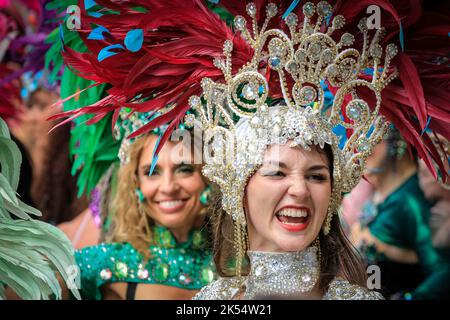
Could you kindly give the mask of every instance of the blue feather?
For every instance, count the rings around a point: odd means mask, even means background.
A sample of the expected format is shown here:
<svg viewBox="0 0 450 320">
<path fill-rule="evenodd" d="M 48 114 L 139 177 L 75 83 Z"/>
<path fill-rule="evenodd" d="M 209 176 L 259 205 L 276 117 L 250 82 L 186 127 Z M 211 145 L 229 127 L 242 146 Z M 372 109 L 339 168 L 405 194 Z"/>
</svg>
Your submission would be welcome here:
<svg viewBox="0 0 450 320">
<path fill-rule="evenodd" d="M 109 50 L 120 48 L 118 49 L 124 49 L 123 45 L 119 44 L 114 44 L 116 45 L 112 45 L 105 47 L 99 52 L 98 57 L 98 61 L 100 62 L 104 60 L 105 59 L 117 54 L 119 52 L 114 52 Z"/>
<path fill-rule="evenodd" d="M 64 48 L 65 43 L 64 42 L 64 34 L 62 24 L 59 24 L 59 36 L 61 43 L 62 50 L 63 52 L 65 51 Z"/>
<path fill-rule="evenodd" d="M 95 1 L 91 0 L 84 0 L 85 7 L 86 11 L 95 6 L 98 5 Z M 103 16 L 103 14 L 99 12 L 88 12 L 88 15 L 94 17 L 98 18 L 99 17 Z"/>
<path fill-rule="evenodd" d="M 431 116 L 428 116 L 426 124 L 423 130 L 422 131 L 421 136 L 427 131 L 431 120 Z"/>
<path fill-rule="evenodd" d="M 162 132 L 158 137 L 158 138 L 155 145 L 152 156 L 152 163 L 150 168 L 149 175 L 150 176 L 152 175 L 157 163 L 158 159 L 158 155 L 156 155 L 156 151 L 163 135 Z"/>
<path fill-rule="evenodd" d="M 88 14 L 88 15 L 93 17 L 98 18 L 102 16 L 103 16 L 103 14 L 99 12 L 91 12 L 89 13 Z"/>
<path fill-rule="evenodd" d="M 347 143 L 346 131 L 345 127 L 341 125 L 336 125 L 332 130 L 335 135 L 339 137 L 339 147 L 341 150 L 344 148 L 346 141 Z"/>
<path fill-rule="evenodd" d="M 95 4 L 96 6 L 96 2 L 93 0 L 84 0 L 85 9 L 87 10 L 94 6 Z"/>
<path fill-rule="evenodd" d="M 400 24 L 399 27 L 400 27 L 399 36 L 400 44 L 402 52 L 404 52 L 404 37 L 403 28 L 401 22 L 398 24 Z"/>
<path fill-rule="evenodd" d="M 91 31 L 87 39 L 94 40 L 105 40 L 103 33 L 110 33 L 110 31 L 106 28 L 100 25 L 101 26 L 99 26 Z"/>
<path fill-rule="evenodd" d="M 283 15 L 282 18 L 283 19 L 285 19 L 295 8 L 298 4 L 299 4 L 300 0 L 294 0 Z"/>
<path fill-rule="evenodd" d="M 143 29 L 134 29 L 127 32 L 124 42 L 125 46 L 128 50 L 132 52 L 136 52 L 140 50 L 142 46 L 143 42 Z"/>
</svg>

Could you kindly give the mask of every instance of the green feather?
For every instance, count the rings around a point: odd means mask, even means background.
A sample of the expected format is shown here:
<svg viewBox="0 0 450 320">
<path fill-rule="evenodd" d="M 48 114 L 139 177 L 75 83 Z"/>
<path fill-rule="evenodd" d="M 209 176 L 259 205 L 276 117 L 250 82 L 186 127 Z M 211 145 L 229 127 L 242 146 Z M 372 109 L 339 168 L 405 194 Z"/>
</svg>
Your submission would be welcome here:
<svg viewBox="0 0 450 320">
<path fill-rule="evenodd" d="M 110 166 L 118 160 L 118 153 L 121 142 L 114 139 L 111 130 L 111 114 L 95 124 L 89 126 L 84 123 L 91 118 L 88 114 L 73 120 L 75 125 L 71 132 L 70 147 L 70 153 L 74 160 L 71 172 L 73 176 L 78 173 L 77 180 L 78 197 L 85 193 L 89 195 Z M 61 98 L 64 99 L 95 83 L 78 76 L 67 67 L 65 67 L 62 76 L 58 78 L 58 73 L 65 64 L 61 54 L 62 46 L 58 27 L 47 37 L 46 42 L 51 45 L 45 56 L 45 65 L 49 72 L 52 81 L 60 81 L 60 90 Z M 83 91 L 75 98 L 70 99 L 64 102 L 63 107 L 64 111 L 72 110 L 81 107 L 91 105 L 107 95 L 106 90 L 106 85 L 100 85 Z M 68 29 L 66 24 L 62 23 L 65 45 L 78 52 L 86 52 L 87 48 L 77 32 Z M 64 13 L 69 5 L 78 4 L 76 0 L 55 0 L 47 4 L 46 9 Z M 66 14 L 60 21 L 64 22 L 67 18 Z"/>
<path fill-rule="evenodd" d="M 0 163 L 4 164 L 5 168 L 1 170 L 5 177 L 9 182 L 13 190 L 17 190 L 19 180 L 19 176 L 17 173 L 19 170 L 22 161 L 22 157 L 20 153 L 19 149 L 15 143 L 11 140 L 9 136 L 0 136 Z M 5 126 L 6 128 L 6 124 L 2 119 L 2 123 L 0 123 L 0 127 Z"/>
<path fill-rule="evenodd" d="M 4 284 L 8 286 L 23 299 L 48 299 L 52 293 L 57 299 L 61 299 L 61 288 L 56 275 L 57 271 L 67 284 L 71 280 L 69 272 L 76 264 L 74 257 L 74 250 L 70 241 L 61 230 L 49 224 L 31 219 L 29 214 L 40 215 L 39 211 L 32 207 L 27 205 L 20 200 L 15 192 L 20 174 L 20 164 L 22 157 L 17 146 L 10 138 L 10 134 L 5 122 L 0 118 L 0 181 L 0 298 L 5 298 Z M 71 287 L 74 296 L 80 298 L 78 291 Z M 15 219 L 10 215 L 16 215 Z"/>
</svg>

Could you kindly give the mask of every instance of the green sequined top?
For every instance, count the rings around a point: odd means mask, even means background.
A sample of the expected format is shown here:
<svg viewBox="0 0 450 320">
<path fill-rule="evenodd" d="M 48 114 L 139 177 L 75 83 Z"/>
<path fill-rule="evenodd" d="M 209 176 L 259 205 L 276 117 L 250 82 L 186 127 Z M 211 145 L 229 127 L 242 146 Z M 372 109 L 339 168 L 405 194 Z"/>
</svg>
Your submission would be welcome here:
<svg viewBox="0 0 450 320">
<path fill-rule="evenodd" d="M 447 294 L 443 285 L 450 282 L 449 262 L 437 253 L 433 246 L 431 232 L 429 225 L 430 213 L 430 204 L 425 198 L 423 192 L 420 188 L 417 175 L 413 175 L 385 199 L 385 201 L 377 205 L 366 205 L 363 209 L 362 225 L 367 225 L 372 235 L 386 244 L 401 248 L 415 251 L 419 258 L 420 265 L 425 275 L 425 280 L 411 293 L 415 299 L 438 299 Z M 362 250 L 364 254 L 371 264 L 377 264 L 388 258 L 371 246 Z M 398 278 L 402 276 L 400 272 L 394 277 Z"/>
<path fill-rule="evenodd" d="M 123 282 L 131 282 L 167 285 L 185 289 L 198 290 L 215 279 L 215 269 L 210 250 L 205 248 L 206 238 L 204 231 L 197 229 L 192 229 L 187 242 L 178 243 L 170 231 L 163 227 L 153 227 L 154 244 L 150 246 L 151 257 L 146 263 L 141 254 L 129 243 L 103 243 L 76 251 L 75 257 L 81 273 L 81 294 L 83 299 L 103 299 L 100 288 L 104 283 Z"/>
</svg>

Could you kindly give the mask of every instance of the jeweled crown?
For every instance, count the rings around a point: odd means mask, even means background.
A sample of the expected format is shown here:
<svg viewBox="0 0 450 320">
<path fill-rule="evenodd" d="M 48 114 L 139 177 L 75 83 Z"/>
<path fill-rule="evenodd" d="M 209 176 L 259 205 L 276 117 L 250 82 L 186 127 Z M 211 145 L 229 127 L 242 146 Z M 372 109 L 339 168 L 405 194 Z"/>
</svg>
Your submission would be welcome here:
<svg viewBox="0 0 450 320">
<path fill-rule="evenodd" d="M 216 156 L 230 146 L 232 157 L 206 162 L 204 174 L 219 185 L 223 193 L 223 205 L 226 211 L 245 224 L 242 207 L 242 198 L 247 178 L 262 164 L 264 152 L 268 145 L 290 142 L 291 146 L 299 145 L 307 149 L 312 145 L 330 144 L 334 154 L 334 188 L 340 192 L 348 192 L 357 184 L 364 170 L 365 161 L 375 144 L 379 142 L 386 130 L 386 123 L 378 114 L 381 103 L 381 91 L 397 74 L 389 68 L 391 59 L 397 54 L 397 47 L 391 43 L 387 46 L 384 55 L 380 42 L 385 30 L 377 29 L 370 42 L 366 19 L 362 19 L 358 25 L 363 38 L 361 51 L 349 47 L 354 43 L 354 35 L 344 32 L 338 42 L 333 39 L 333 33 L 344 26 L 346 20 L 340 14 L 334 17 L 329 25 L 332 6 L 323 0 L 316 5 L 309 2 L 303 5 L 303 21 L 294 13 L 289 14 L 285 20 L 290 36 L 281 29 L 268 29 L 270 20 L 277 15 L 277 6 L 270 2 L 266 8 L 266 17 L 261 28 L 257 24 L 255 3 L 249 3 L 245 9 L 251 20 L 251 32 L 247 27 L 248 22 L 244 16 L 235 16 L 234 27 L 254 50 L 253 59 L 232 75 L 233 42 L 228 39 L 223 46 L 224 59 L 214 59 L 214 65 L 223 72 L 224 83 L 215 82 L 205 77 L 201 83 L 203 91 L 202 96 L 192 96 L 189 101 L 196 114 L 187 115 L 184 122 L 189 125 L 200 122 L 206 136 L 204 142 L 207 150 L 209 145 Z M 275 108 L 268 103 L 271 92 L 262 64 L 278 74 L 283 99 Z M 326 84 L 337 89 L 332 106 L 326 106 L 324 97 Z M 362 87 L 372 92 L 376 102 L 372 107 L 357 94 Z M 346 137 L 339 136 L 337 132 L 347 132 Z"/>
</svg>

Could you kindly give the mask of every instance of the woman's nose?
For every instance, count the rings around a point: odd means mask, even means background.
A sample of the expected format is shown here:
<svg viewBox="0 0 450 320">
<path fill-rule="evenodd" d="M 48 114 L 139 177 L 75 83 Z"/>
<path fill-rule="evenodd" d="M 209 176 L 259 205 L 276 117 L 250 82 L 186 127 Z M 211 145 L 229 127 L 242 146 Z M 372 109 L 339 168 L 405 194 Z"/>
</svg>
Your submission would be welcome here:
<svg viewBox="0 0 450 320">
<path fill-rule="evenodd" d="M 172 174 L 166 173 L 167 174 L 163 174 L 159 188 L 160 191 L 166 193 L 173 193 L 178 191 L 179 190 L 179 186 L 177 182 Z"/>
<path fill-rule="evenodd" d="M 310 195 L 309 189 L 304 178 L 293 178 L 289 187 L 288 192 L 289 194 L 293 196 L 301 199 L 308 198 Z"/>
</svg>

